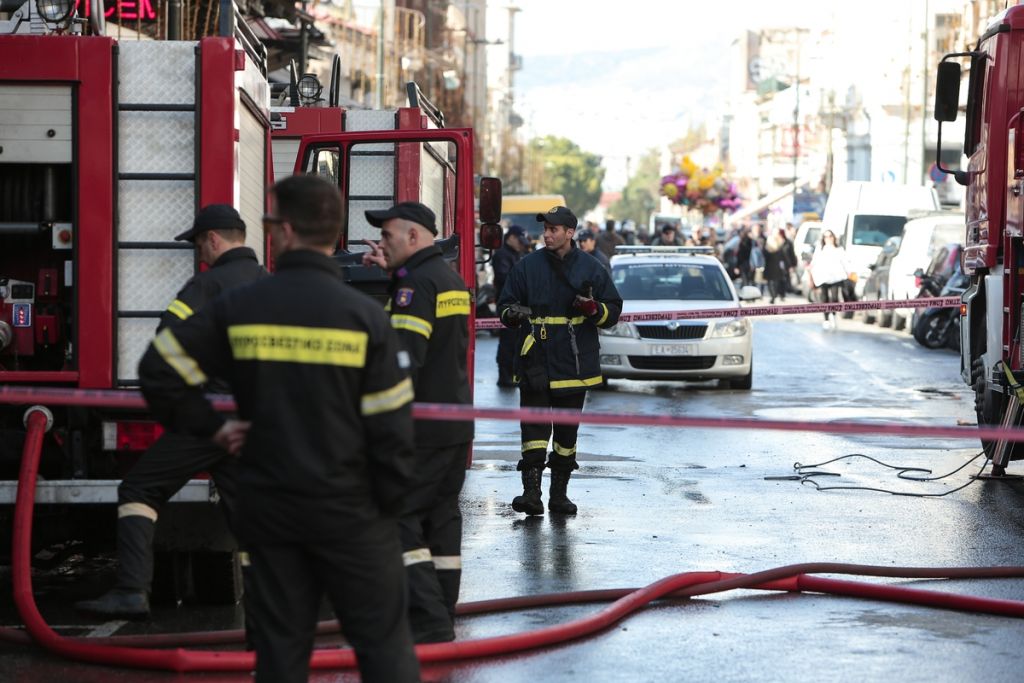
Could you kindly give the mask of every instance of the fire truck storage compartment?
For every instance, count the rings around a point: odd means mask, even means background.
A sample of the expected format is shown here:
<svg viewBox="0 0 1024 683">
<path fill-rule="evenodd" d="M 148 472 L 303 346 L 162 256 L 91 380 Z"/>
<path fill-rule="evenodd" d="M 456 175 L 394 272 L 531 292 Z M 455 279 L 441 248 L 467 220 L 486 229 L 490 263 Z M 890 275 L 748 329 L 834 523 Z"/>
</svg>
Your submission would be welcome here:
<svg viewBox="0 0 1024 683">
<path fill-rule="evenodd" d="M 72 112 L 74 96 L 71 86 L 0 83 L 0 371 L 60 371 L 69 363 L 73 302 L 74 209 L 71 189 L 73 177 L 73 135 Z"/>
</svg>

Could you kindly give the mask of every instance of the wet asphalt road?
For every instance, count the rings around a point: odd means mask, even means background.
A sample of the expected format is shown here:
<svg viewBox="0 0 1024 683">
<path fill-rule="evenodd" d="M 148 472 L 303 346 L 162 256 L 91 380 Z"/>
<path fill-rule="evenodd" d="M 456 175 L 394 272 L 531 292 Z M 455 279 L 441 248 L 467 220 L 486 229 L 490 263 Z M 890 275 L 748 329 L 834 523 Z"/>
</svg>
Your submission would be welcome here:
<svg viewBox="0 0 1024 683">
<path fill-rule="evenodd" d="M 765 476 L 792 475 L 794 462 L 810 464 L 857 452 L 896 465 L 928 468 L 938 476 L 964 465 L 979 451 L 975 443 L 865 435 L 582 426 L 579 443 L 581 470 L 571 479 L 570 494 L 581 510 L 575 518 L 523 518 L 508 506 L 518 489 L 519 434 L 515 423 L 489 421 L 478 423 L 474 463 L 464 490 L 463 601 L 537 593 L 642 586 L 673 573 L 691 571 L 751 572 L 792 563 L 817 561 L 945 567 L 1024 564 L 1024 484 L 978 482 L 942 498 L 918 498 L 861 490 L 817 491 L 796 481 L 765 480 Z M 662 602 L 586 640 L 526 654 L 455 666 L 425 668 L 425 679 L 459 682 L 510 681 L 1022 681 L 1020 654 L 1024 621 L 840 597 L 742 591 L 685 601 Z M 950 425 L 974 420 L 969 392 L 959 379 L 957 354 L 920 348 L 908 335 L 842 319 L 839 331 L 823 332 L 818 316 L 756 320 L 754 388 L 749 392 L 723 390 L 714 385 L 619 381 L 588 398 L 587 411 L 817 420 L 908 421 L 918 424 Z M 53 623 L 83 625 L 93 632 L 227 628 L 238 625 L 238 610 L 162 607 L 150 625 L 85 623 L 65 606 L 110 572 L 67 571 L 62 565 L 41 577 L 43 614 Z M 177 676 L 69 664 L 17 647 L 0 644 L 0 681 L 124 681 L 179 680 Z M 966 483 L 981 461 L 934 483 L 903 481 L 892 471 L 862 458 L 821 467 L 842 476 L 822 478 L 822 485 L 862 486 L 918 494 L 942 494 Z M 458 625 L 459 640 L 531 630 L 597 611 L 601 604 L 466 617 Z M 494 338 L 479 335 L 475 402 L 482 406 L 518 406 L 517 393 L 494 387 Z M 1024 599 L 1024 579 L 949 582 L 895 581 L 901 585 L 999 598 Z M 188 681 L 245 681 L 246 674 L 188 675 Z M 356 680 L 352 674 L 316 673 L 314 681 Z M 4 625 L 17 621 L 6 604 L 0 610 Z"/>
</svg>

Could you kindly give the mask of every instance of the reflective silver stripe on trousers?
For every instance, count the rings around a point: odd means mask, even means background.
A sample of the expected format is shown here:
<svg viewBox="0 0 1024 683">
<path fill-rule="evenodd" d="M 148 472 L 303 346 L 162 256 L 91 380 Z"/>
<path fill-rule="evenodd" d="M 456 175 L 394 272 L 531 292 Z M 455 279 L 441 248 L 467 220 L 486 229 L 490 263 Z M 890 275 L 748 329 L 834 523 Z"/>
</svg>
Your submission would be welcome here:
<svg viewBox="0 0 1024 683">
<path fill-rule="evenodd" d="M 420 548 L 404 552 L 402 556 L 404 565 L 407 567 L 411 565 L 426 562 L 431 562 L 432 558 L 429 548 Z"/>
<path fill-rule="evenodd" d="M 436 570 L 461 570 L 461 556 L 434 556 L 433 560 Z"/>
<path fill-rule="evenodd" d="M 156 510 L 149 506 L 143 503 L 126 503 L 118 506 L 118 518 L 133 516 L 141 516 L 149 519 L 155 523 L 157 520 L 158 514 Z"/>
</svg>

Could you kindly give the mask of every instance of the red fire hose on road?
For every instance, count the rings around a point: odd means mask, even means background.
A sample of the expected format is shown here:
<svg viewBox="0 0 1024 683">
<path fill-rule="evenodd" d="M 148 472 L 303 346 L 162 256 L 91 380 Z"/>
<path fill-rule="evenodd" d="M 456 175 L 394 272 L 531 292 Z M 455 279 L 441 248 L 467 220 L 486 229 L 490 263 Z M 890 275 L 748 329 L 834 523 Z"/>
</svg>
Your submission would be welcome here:
<svg viewBox="0 0 1024 683">
<path fill-rule="evenodd" d="M 554 645 L 597 633 L 655 600 L 671 597 L 690 597 L 739 588 L 754 588 L 779 591 L 811 591 L 1024 618 L 1024 602 L 991 599 L 806 576 L 807 572 L 868 575 L 909 578 L 979 578 L 1024 577 L 1024 567 L 938 569 L 883 567 L 829 563 L 813 563 L 787 566 L 747 575 L 716 572 L 693 572 L 673 575 L 640 589 L 617 589 L 557 594 L 478 602 L 462 606 L 460 613 L 469 614 L 537 606 L 615 600 L 612 604 L 592 615 L 577 620 L 529 632 L 461 642 L 416 646 L 421 662 L 456 661 L 500 655 Z M 23 454 L 15 509 L 13 556 L 14 601 L 29 634 L 38 644 L 55 653 L 74 660 L 100 664 L 181 672 L 198 671 L 248 671 L 254 668 L 254 653 L 139 649 L 61 637 L 43 619 L 34 600 L 31 579 L 31 538 L 35 485 L 43 439 L 52 419 L 47 409 L 35 405 L 26 414 L 27 435 Z M 352 650 L 315 650 L 310 665 L 316 669 L 353 668 L 356 662 Z"/>
</svg>

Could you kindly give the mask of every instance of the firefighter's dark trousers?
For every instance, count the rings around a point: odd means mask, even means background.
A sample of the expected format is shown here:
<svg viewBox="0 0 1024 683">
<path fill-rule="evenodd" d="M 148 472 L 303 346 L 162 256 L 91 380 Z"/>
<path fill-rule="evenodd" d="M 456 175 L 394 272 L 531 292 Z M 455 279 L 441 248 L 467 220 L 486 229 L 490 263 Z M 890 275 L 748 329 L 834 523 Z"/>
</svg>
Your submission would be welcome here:
<svg viewBox="0 0 1024 683">
<path fill-rule="evenodd" d="M 117 587 L 132 590 L 150 590 L 152 579 L 152 528 L 145 534 L 134 533 L 135 528 L 141 526 L 151 527 L 156 521 L 163 505 L 191 479 L 199 473 L 208 472 L 214 480 L 229 526 L 233 531 L 239 462 L 207 439 L 165 432 L 141 457 L 129 471 L 118 488 L 118 504 L 119 531 L 118 548 L 119 561 Z"/>
<path fill-rule="evenodd" d="M 256 650 L 256 683 L 306 683 L 321 597 L 326 593 L 340 623 L 343 634 L 354 649 L 363 683 L 402 683 L 419 681 L 419 667 L 408 622 L 405 578 L 396 521 L 392 518 L 380 518 L 341 530 L 338 538 L 302 543 L 275 545 L 255 545 L 250 548 L 252 593 L 246 599 L 261 628 L 254 634 Z"/>
<path fill-rule="evenodd" d="M 469 443 L 453 446 L 417 449 L 417 484 L 407 498 L 399 524 L 403 554 L 409 592 L 409 618 L 414 638 L 417 643 L 452 641 L 455 637 L 453 625 L 461 578 L 461 552 L 462 518 L 458 499 L 464 482 Z"/>
<path fill-rule="evenodd" d="M 549 438 L 553 441 L 552 450 L 548 456 L 547 465 L 551 470 L 571 471 L 578 468 L 576 461 L 576 448 L 578 425 L 571 425 L 544 423 L 529 423 L 521 422 L 522 456 L 517 468 L 521 471 L 526 468 L 544 466 Z M 520 384 L 520 407 L 548 407 L 581 411 L 586 397 L 586 391 L 565 395 L 553 395 L 547 390 L 535 390 Z"/>
<path fill-rule="evenodd" d="M 514 366 L 517 350 L 517 343 L 520 333 L 519 329 L 503 327 L 499 332 L 499 340 L 496 355 L 496 361 L 498 369 L 498 384 L 512 386 L 512 381 L 514 374 Z"/>
</svg>

